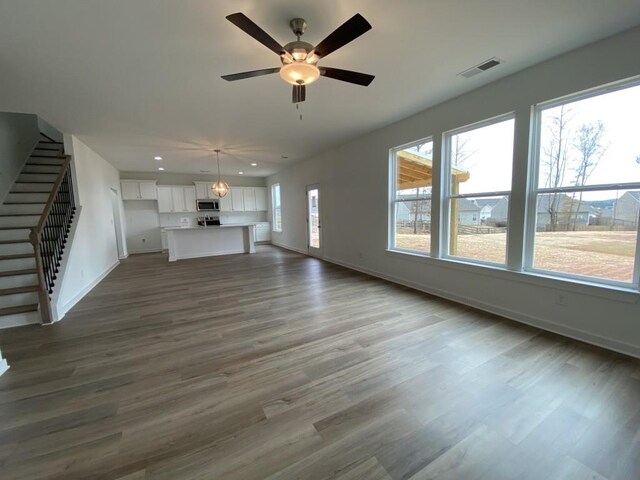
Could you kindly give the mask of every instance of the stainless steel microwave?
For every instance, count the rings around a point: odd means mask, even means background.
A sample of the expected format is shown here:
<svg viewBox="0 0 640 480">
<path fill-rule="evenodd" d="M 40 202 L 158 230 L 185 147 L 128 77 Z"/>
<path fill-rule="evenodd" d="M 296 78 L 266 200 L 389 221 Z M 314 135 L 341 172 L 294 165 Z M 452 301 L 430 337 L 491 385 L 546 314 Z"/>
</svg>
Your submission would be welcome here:
<svg viewBox="0 0 640 480">
<path fill-rule="evenodd" d="M 196 205 L 197 203 L 197 211 L 213 211 L 217 212 L 220 210 L 219 205 L 219 200 L 215 199 L 203 199 L 201 200 L 197 200 Z"/>
</svg>

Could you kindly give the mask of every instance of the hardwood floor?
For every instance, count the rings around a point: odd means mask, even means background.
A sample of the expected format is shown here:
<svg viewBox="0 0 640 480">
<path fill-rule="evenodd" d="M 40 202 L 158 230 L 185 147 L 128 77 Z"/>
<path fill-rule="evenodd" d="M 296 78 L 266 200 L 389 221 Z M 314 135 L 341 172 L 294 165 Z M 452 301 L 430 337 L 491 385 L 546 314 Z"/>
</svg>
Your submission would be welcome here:
<svg viewBox="0 0 640 480">
<path fill-rule="evenodd" d="M 24 327 L 0 332 L 0 347 L 12 367 L 0 380 L 0 477 L 4 479 L 300 479 L 459 479 L 594 479 L 627 480 L 640 478 L 640 361 L 457 305 L 311 258 L 268 246 L 259 248 L 257 254 L 169 262 L 160 254 L 132 256 L 116 269 L 56 325 L 48 327 Z"/>
</svg>

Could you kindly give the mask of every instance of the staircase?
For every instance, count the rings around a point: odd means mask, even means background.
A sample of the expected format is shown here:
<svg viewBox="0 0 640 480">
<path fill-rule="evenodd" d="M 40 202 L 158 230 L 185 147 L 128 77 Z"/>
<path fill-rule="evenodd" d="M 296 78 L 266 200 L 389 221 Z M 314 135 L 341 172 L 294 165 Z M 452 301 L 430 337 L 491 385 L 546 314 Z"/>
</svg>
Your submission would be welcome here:
<svg viewBox="0 0 640 480">
<path fill-rule="evenodd" d="M 64 156 L 64 145 L 41 133 L 40 139 L 0 208 L 0 328 L 36 323 L 48 323 L 52 321 L 49 299 L 75 208 L 69 169 L 69 157 Z"/>
</svg>

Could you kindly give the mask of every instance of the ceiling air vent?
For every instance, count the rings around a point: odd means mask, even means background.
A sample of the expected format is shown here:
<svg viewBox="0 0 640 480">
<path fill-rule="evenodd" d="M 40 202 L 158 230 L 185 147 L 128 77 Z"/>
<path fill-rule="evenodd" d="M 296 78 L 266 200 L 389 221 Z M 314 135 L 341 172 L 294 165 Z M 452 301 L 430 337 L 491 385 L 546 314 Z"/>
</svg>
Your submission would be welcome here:
<svg viewBox="0 0 640 480">
<path fill-rule="evenodd" d="M 487 60 L 458 74 L 458 76 L 461 76 L 465 78 L 470 78 L 503 63 L 503 61 L 496 57 Z"/>
</svg>

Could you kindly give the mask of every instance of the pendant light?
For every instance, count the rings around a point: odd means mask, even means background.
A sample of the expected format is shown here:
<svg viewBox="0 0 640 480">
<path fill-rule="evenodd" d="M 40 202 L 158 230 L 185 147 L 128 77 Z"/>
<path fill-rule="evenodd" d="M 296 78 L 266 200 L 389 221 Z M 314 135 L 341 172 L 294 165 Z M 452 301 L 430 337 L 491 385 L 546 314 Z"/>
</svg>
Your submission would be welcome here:
<svg viewBox="0 0 640 480">
<path fill-rule="evenodd" d="M 227 182 L 223 181 L 221 178 L 219 162 L 219 157 L 220 149 L 215 149 L 216 156 L 217 160 L 218 180 L 212 184 L 211 189 L 214 194 L 220 198 L 224 197 L 229 192 L 230 188 Z"/>
</svg>

